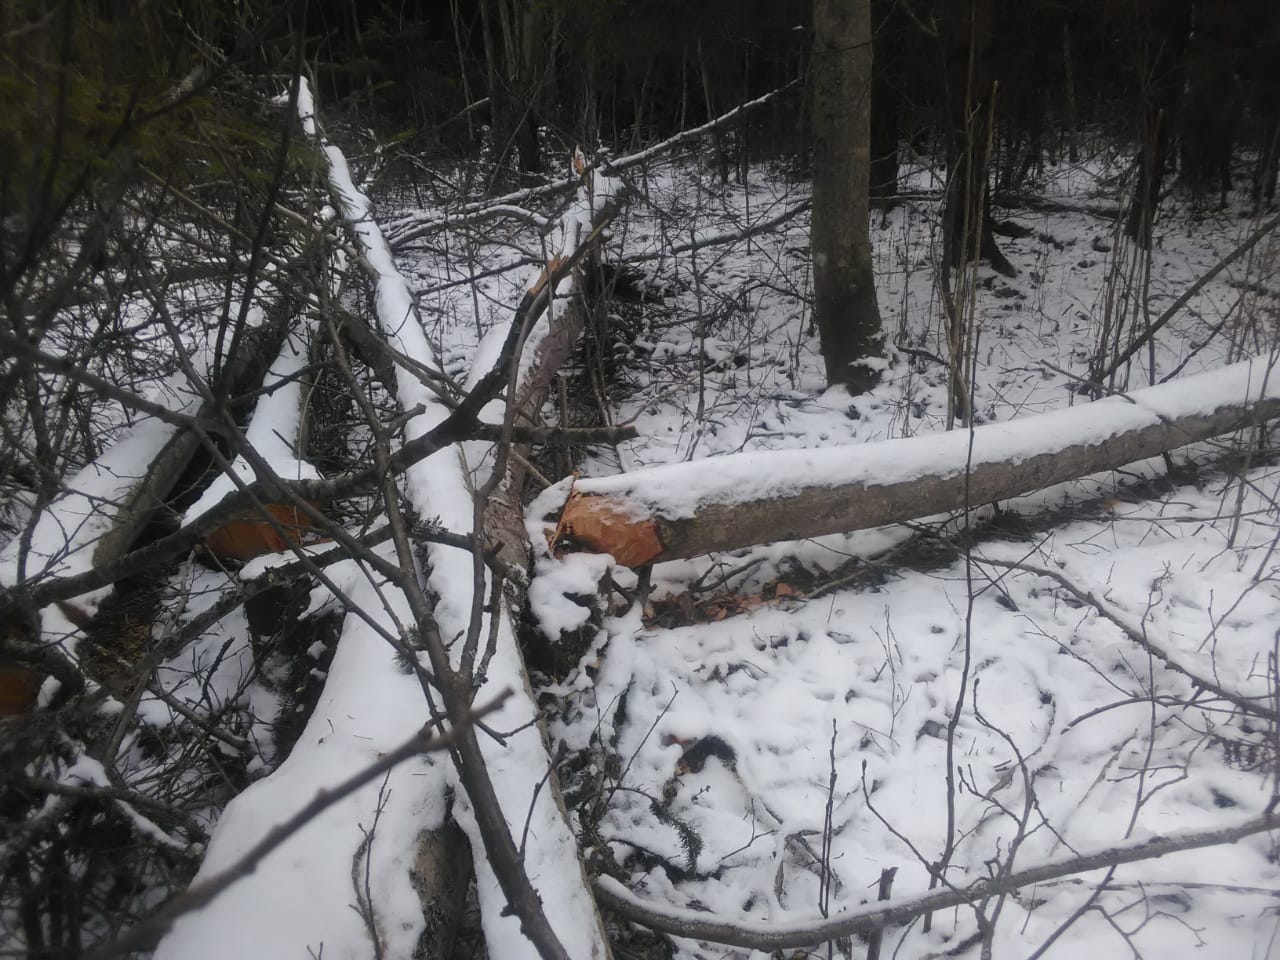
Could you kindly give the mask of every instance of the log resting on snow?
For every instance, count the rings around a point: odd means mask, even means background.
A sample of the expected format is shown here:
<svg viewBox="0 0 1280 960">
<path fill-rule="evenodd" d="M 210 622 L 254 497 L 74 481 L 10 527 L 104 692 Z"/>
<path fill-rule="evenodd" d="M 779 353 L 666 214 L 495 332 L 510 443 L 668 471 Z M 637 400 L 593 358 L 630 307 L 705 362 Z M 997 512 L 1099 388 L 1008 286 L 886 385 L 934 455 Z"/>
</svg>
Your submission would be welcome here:
<svg viewBox="0 0 1280 960">
<path fill-rule="evenodd" d="M 767 543 L 840 533 L 924 517 L 1012 497 L 1161 454 L 1172 449 L 1251 426 L 1280 415 L 1280 376 L 1271 375 L 1265 357 L 1081 406 L 964 431 L 848 446 L 744 453 L 562 484 L 544 494 L 532 508 L 563 506 L 556 531 L 556 546 L 611 553 L 620 564 L 635 566 Z"/>
<path fill-rule="evenodd" d="M 518 373 L 511 386 L 503 423 L 510 426 L 535 427 L 557 371 L 571 356 L 584 327 L 589 306 L 583 295 L 582 271 L 593 269 L 601 231 L 615 216 L 626 197 L 620 183 L 592 197 L 592 180 L 587 177 L 577 203 L 564 218 L 561 257 L 586 246 L 588 250 L 579 269 L 571 275 L 568 296 L 554 290 L 554 260 L 538 279 L 531 293 L 550 283 L 555 295 L 545 316 L 530 332 Z M 493 494 L 487 497 L 481 519 L 482 532 L 502 561 L 523 571 L 528 569 L 531 553 L 524 517 L 523 501 L 528 445 L 513 443 L 493 483 Z M 497 637 L 512 638 L 526 608 L 525 583 L 506 578 L 493 616 L 498 619 Z M 594 924 L 592 953 L 604 959 L 611 955 L 603 923 L 593 900 L 587 899 L 592 909 L 586 921 Z M 563 824 L 571 822 L 553 763 L 546 770 L 547 791 Z M 506 652 L 514 660 L 526 699 L 532 704 L 535 700 L 521 649 L 513 641 Z M 582 859 L 577 858 L 578 877 L 567 878 L 569 883 L 590 890 Z M 537 714 L 537 727 L 543 744 L 550 742 L 541 716 Z M 544 760 L 540 757 L 528 761 L 535 773 Z"/>
<path fill-rule="evenodd" d="M 407 592 L 446 711 L 454 718 L 470 704 L 476 641 L 489 638 L 481 689 L 509 687 L 513 692 L 493 721 L 495 727 L 512 731 L 500 739 L 480 739 L 469 726 L 454 745 L 455 816 L 470 840 L 482 926 L 491 956 L 608 958 L 608 946 L 563 807 L 550 807 L 546 795 L 555 792 L 554 770 L 535 723 L 537 711 L 514 637 L 514 624 L 501 604 L 490 624 L 477 606 L 485 577 L 474 556 L 438 542 L 425 543 L 427 587 L 436 595 L 432 610 Z M 299 114 L 306 132 L 318 139 L 329 168 L 330 188 L 370 278 L 379 332 L 393 353 L 430 367 L 434 358 L 408 287 L 374 218 L 368 197 L 354 185 L 342 151 L 318 136 L 309 86 L 299 89 Z M 470 537 L 475 513 L 469 474 L 461 451 L 444 450 L 409 464 L 401 479 L 403 500 L 421 517 L 437 516 L 444 527 Z M 414 880 L 434 940 L 447 940 L 458 902 L 447 895 L 457 882 L 455 853 L 430 828 L 419 831 Z M 571 269 L 577 258 L 566 250 L 564 260 L 547 266 L 548 285 L 525 295 L 500 343 L 495 367 L 477 371 L 458 413 L 478 397 L 492 398 L 495 373 L 501 379 L 508 369 L 516 342 L 544 327 L 540 315 L 552 305 L 551 287 Z M 405 433 L 420 440 L 437 425 L 453 419 L 446 404 L 400 364 L 389 387 L 409 416 Z M 397 864 L 378 862 L 379 881 L 393 884 L 401 881 Z M 591 217 L 587 235 L 573 238 L 575 248 L 595 238 L 603 222 Z M 384 708 L 374 699 L 360 710 L 368 720 Z M 469 642 L 446 648 L 442 637 L 466 636 Z"/>
</svg>

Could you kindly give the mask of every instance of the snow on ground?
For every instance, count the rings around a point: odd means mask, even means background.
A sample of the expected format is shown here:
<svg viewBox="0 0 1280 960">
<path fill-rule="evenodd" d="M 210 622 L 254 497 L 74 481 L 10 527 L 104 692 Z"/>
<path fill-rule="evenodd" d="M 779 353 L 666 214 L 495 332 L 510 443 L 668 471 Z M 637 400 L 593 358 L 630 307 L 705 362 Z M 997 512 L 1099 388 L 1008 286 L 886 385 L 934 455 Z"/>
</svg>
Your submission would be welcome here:
<svg viewBox="0 0 1280 960">
<path fill-rule="evenodd" d="M 1180 667 L 1244 696 L 1266 695 L 1280 596 L 1274 581 L 1279 473 L 1268 464 L 1212 467 L 1191 485 L 1160 485 L 1164 465 L 1157 460 L 1021 498 L 1010 506 L 1029 521 L 1014 540 L 980 540 L 972 560 L 913 554 L 905 527 L 865 532 L 659 566 L 654 600 L 744 567 L 728 587 L 749 595 L 798 570 L 820 575 L 860 558 L 873 575 L 812 589 L 727 619 L 662 628 L 633 610 L 607 618 L 580 670 L 544 691 L 560 704 L 553 732 L 588 765 L 565 768 L 568 792 L 596 783 L 597 799 L 578 809 L 579 826 L 606 849 L 645 900 L 759 920 L 818 915 L 823 822 L 830 802 L 831 911 L 872 898 L 881 869 L 897 867 L 894 895 L 923 892 L 947 840 L 947 734 L 957 696 L 965 694 L 954 735 L 956 847 L 948 880 L 962 884 L 1011 862 L 1018 867 L 1131 836 L 1236 822 L 1268 804 L 1276 749 L 1264 724 L 1244 720 L 1208 699 L 1193 706 L 1189 680 L 1148 655 L 1103 615 L 1053 579 L 980 562 L 982 556 L 1052 569 L 1146 632 Z M 826 389 L 806 303 L 807 222 L 801 216 L 773 235 L 662 259 L 660 246 L 773 216 L 803 199 L 803 188 L 777 175 L 726 188 L 688 164 L 637 176 L 644 199 L 613 232 L 612 256 L 637 257 L 665 301 L 648 305 L 606 412 L 613 422 L 635 422 L 640 438 L 587 459 L 585 472 L 598 477 L 734 452 L 815 448 L 940 432 L 946 412 L 946 338 L 934 283 L 938 210 L 912 202 L 873 215 L 872 234 L 884 327 L 896 345 L 882 386 L 862 398 Z M 1000 242 L 1020 273 L 1012 280 L 978 270 L 975 410 L 982 422 L 1008 421 L 1084 402 L 1068 388 L 1086 370 L 1104 318 L 1134 322 L 1123 287 L 1145 283 L 1153 317 L 1257 225 L 1240 211 L 1206 214 L 1179 208 L 1161 222 L 1147 280 L 1111 221 L 1089 212 L 998 211 L 1030 234 Z M 1202 943 L 1214 956 L 1267 957 L 1280 930 L 1274 905 L 1280 877 L 1270 839 L 1258 836 L 1232 846 L 1123 867 L 1046 956 L 1190 955 Z M 1198 296 L 1118 383 L 1126 390 L 1269 350 L 1274 341 L 1276 245 L 1266 244 Z M 445 356 L 462 356 L 528 276 L 442 288 L 443 245 L 428 242 L 403 255 Z M 1021 891 L 1006 903 L 995 937 L 996 956 L 1028 956 L 1083 905 L 1101 875 Z M 600 561 L 542 559 L 531 595 L 549 633 L 582 625 L 583 607 L 557 599 L 599 581 Z M 952 910 L 932 925 L 892 931 L 886 946 L 912 957 L 950 950 L 975 930 L 972 913 Z M 1081 205 L 1114 206 L 1097 165 L 1057 170 L 1044 192 Z M 473 275 L 530 248 L 516 231 L 473 246 Z M 680 942 L 680 957 L 744 956 L 739 950 Z M 1211 459 L 1221 447 L 1205 443 L 1194 452 Z"/>
<path fill-rule="evenodd" d="M 1104 599 L 1108 613 L 1141 626 L 1181 668 L 1246 697 L 1267 692 L 1280 597 L 1274 576 L 1280 473 L 1267 463 L 1221 462 L 1190 482 L 1160 484 L 1164 465 L 1155 461 L 1023 497 L 1008 506 L 1025 521 L 1003 540 L 984 533 L 967 562 L 899 526 L 668 564 L 654 570 L 655 604 L 697 582 L 726 578 L 722 591 L 753 596 L 790 577 L 800 585 L 786 596 L 722 620 L 665 626 L 636 609 L 610 611 L 579 670 L 539 691 L 555 703 L 552 734 L 571 751 L 563 773 L 584 843 L 599 847 L 645 900 L 762 921 L 817 915 L 824 831 L 830 835 L 830 913 L 871 898 L 882 869 L 896 866 L 895 896 L 923 891 L 948 839 L 947 736 L 957 698 L 952 884 L 1130 836 L 1236 822 L 1269 802 L 1276 747 L 1265 725 L 1245 722 L 1206 697 L 1191 706 L 1191 681 L 1146 653 L 1098 610 L 1052 578 L 982 562 L 983 557 L 1045 568 Z M 788 451 L 939 433 L 946 422 L 946 336 L 933 283 L 938 210 L 923 202 L 874 213 L 872 233 L 884 326 L 895 345 L 881 387 L 862 398 L 825 388 L 807 300 L 807 221 L 800 216 L 773 234 L 664 258 L 661 247 L 775 215 L 804 199 L 803 187 L 763 168 L 748 188 L 718 185 L 687 163 L 635 175 L 641 198 L 612 230 L 610 257 L 634 257 L 663 299 L 608 318 L 616 330 L 637 323 L 606 402 L 580 379 L 568 384 L 577 419 L 636 423 L 639 439 L 591 454 L 581 466 L 593 478 L 742 451 Z M 1091 213 L 1000 211 L 1032 233 L 1001 244 L 1021 273 L 1013 280 L 978 271 L 975 410 L 989 424 L 1081 403 L 1067 372 L 1083 374 L 1104 315 L 1115 316 L 1131 262 L 1111 222 Z M 1047 956 L 1191 955 L 1266 957 L 1276 936 L 1277 858 L 1266 836 L 1122 868 Z M 355 910 L 351 866 L 379 807 L 378 785 L 369 785 L 292 840 L 213 909 L 185 919 L 163 945 L 160 956 L 367 955 L 368 937 Z M 465 381 L 540 270 L 546 250 L 526 224 L 503 219 L 422 239 L 397 257 L 402 287 L 369 220 L 356 216 L 384 280 L 377 303 L 398 348 Z M 426 719 L 421 693 L 370 624 L 348 615 L 321 703 L 286 762 L 227 808 L 203 870 L 216 873 L 289 810 L 407 737 Z M 1177 370 L 1193 374 L 1269 348 L 1276 319 L 1275 246 L 1264 246 L 1193 300 L 1121 386 L 1137 388 Z M 424 761 L 394 771 L 370 854 L 389 955 L 407 956 L 422 920 L 408 885 L 408 840 L 443 817 L 444 764 Z M 1250 231 L 1247 217 L 1180 210 L 1161 224 L 1146 286 L 1156 313 Z M 1021 891 L 1007 902 L 995 934 L 996 956 L 1028 956 L 1093 894 L 1098 874 Z M 595 591 L 607 558 L 542 559 L 530 595 L 548 633 L 584 626 L 588 613 L 563 594 Z M 405 480 L 419 513 L 467 530 L 471 497 L 452 450 L 421 463 Z M 885 949 L 917 957 L 951 950 L 975 929 L 971 912 L 948 911 L 931 929 L 891 930 Z M 471 607 L 471 564 L 437 548 L 432 573 L 443 621 L 465 623 Z M 352 566 L 333 573 L 389 631 L 405 621 L 402 598 Z M 1079 166 L 1050 179 L 1045 193 L 1075 202 L 1115 203 L 1098 185 L 1104 170 Z M 427 389 L 405 374 L 400 402 L 422 410 L 408 425 L 410 439 L 444 415 Z M 192 656 L 224 650 L 252 659 L 244 624 L 231 617 Z M 743 951 L 679 941 L 680 958 L 745 956 Z M 934 187 L 922 171 L 907 188 Z"/>
<path fill-rule="evenodd" d="M 963 885 L 1005 859 L 1026 801 L 1035 805 L 1015 864 L 1024 867 L 1082 846 L 1096 845 L 1136 834 L 1218 825 L 1260 811 L 1270 799 L 1267 732 L 1232 719 L 1220 708 L 1151 707 L 1150 692 L 1188 699 L 1191 687 L 1051 580 L 975 564 L 971 586 L 962 562 L 927 571 L 899 570 L 879 589 L 837 591 L 713 623 L 648 629 L 634 616 L 608 621 L 593 683 L 580 674 L 563 691 L 570 705 L 558 730 L 572 748 L 616 752 L 625 772 L 604 778 L 611 795 L 598 832 L 649 900 L 702 905 L 721 917 L 815 916 L 820 902 L 816 860 L 828 801 L 832 800 L 834 904 L 867 900 L 883 868 L 896 867 L 895 894 L 927 889 L 926 859 L 940 855 L 946 829 L 946 730 L 968 653 L 973 681 L 955 736 L 960 779 L 955 815 L 962 833 L 951 882 Z M 1181 664 L 1246 695 L 1266 694 L 1269 682 L 1263 661 L 1280 618 L 1280 592 L 1251 578 L 1274 544 L 1275 530 L 1259 524 L 1226 549 L 1230 520 L 1220 518 L 1225 481 L 1202 491 L 1181 487 L 1165 500 L 1126 505 L 1116 516 L 1068 524 L 1033 542 L 983 544 L 978 553 L 1055 568 L 1147 625 Z M 1163 910 L 1135 938 L 1142 949 L 1182 956 L 1202 935 L 1221 956 L 1264 956 L 1276 926 L 1273 902 L 1280 876 L 1269 840 L 1262 836 L 1229 848 L 1123 868 L 1102 904 L 1112 910 L 1137 898 L 1136 883 L 1170 884 Z M 1063 881 L 1016 897 L 998 933 L 999 955 L 1025 956 L 1084 901 L 1090 888 Z M 1125 946 L 1108 922 L 1092 913 L 1060 946 L 1060 956 L 1122 956 Z M 973 929 L 971 917 L 952 913 L 928 935 L 901 933 L 910 956 L 941 950 Z M 714 736 L 728 748 L 695 771 L 677 767 L 689 747 Z M 1277 480 L 1257 472 L 1264 489 L 1246 496 L 1245 511 L 1266 509 Z M 689 956 L 727 956 L 685 945 Z M 1180 891 L 1179 880 L 1210 886 Z"/>
<path fill-rule="evenodd" d="M 379 932 L 388 956 L 411 956 L 424 923 L 411 875 L 419 832 L 441 825 L 446 811 L 442 798 L 447 758 L 437 753 L 406 762 L 325 810 L 207 907 L 182 917 L 157 950 L 157 958 L 293 957 L 359 958 L 371 955 L 371 935 L 355 905 L 364 902 L 376 906 Z M 411 618 L 402 594 L 352 561 L 328 568 L 337 588 L 372 617 L 346 616 L 323 695 L 284 764 L 237 796 L 222 813 L 197 879 L 214 876 L 236 863 L 266 833 L 323 790 L 331 788 L 403 743 L 431 718 L 416 677 L 400 668 L 392 648 L 377 630 L 399 631 Z M 394 561 L 393 551 L 383 545 L 384 559 Z M 232 621 L 230 631 L 247 629 Z"/>
</svg>

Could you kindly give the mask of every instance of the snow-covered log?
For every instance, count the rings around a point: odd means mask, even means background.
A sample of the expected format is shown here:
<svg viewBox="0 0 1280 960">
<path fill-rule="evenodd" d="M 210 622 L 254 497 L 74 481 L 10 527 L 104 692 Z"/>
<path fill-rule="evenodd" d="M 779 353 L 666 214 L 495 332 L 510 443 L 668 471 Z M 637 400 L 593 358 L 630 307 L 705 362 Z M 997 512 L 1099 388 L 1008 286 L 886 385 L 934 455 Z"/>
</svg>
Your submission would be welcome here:
<svg viewBox="0 0 1280 960">
<path fill-rule="evenodd" d="M 133 545 L 138 535 L 162 506 L 203 441 L 194 430 L 169 431 L 169 438 L 160 451 L 150 461 L 134 461 L 134 465 L 144 462 L 150 463 L 144 479 L 130 490 L 109 530 L 98 539 L 94 549 L 94 565 L 101 567 L 127 552 Z M 289 328 L 292 312 L 283 300 L 265 312 L 255 305 L 250 312 L 250 327 L 234 355 L 226 360 L 229 368 L 227 380 L 233 396 L 253 391 L 261 385 L 271 361 L 279 351 Z M 215 413 L 215 402 L 209 401 L 196 410 L 196 417 L 207 418 Z"/>
<path fill-rule="evenodd" d="M 1081 406 L 964 431 L 832 448 L 753 452 L 651 468 L 617 476 L 567 481 L 544 493 L 530 508 L 537 516 L 559 513 L 557 546 L 612 554 L 619 563 L 634 566 L 761 544 L 865 529 L 988 503 L 1155 456 L 1175 448 L 1254 425 L 1280 415 L 1280 377 L 1273 374 L 1268 359 L 1257 359 Z"/>
<path fill-rule="evenodd" d="M 584 326 L 589 307 L 583 297 L 578 272 L 569 276 L 566 291 L 553 291 L 549 309 L 528 333 L 516 378 L 508 394 L 512 398 L 503 411 L 504 425 L 535 425 L 557 370 L 569 359 Z M 522 504 L 527 445 L 513 445 L 509 450 L 494 479 L 494 494 L 487 497 L 481 521 L 485 539 L 509 566 L 527 571 L 531 554 Z M 594 246 L 601 230 L 616 212 L 624 194 L 620 181 L 598 178 L 600 190 L 595 191 L 596 178 L 588 177 L 551 239 L 552 264 L 560 262 L 585 245 Z M 531 703 L 535 702 L 522 652 L 515 642 L 515 624 L 521 621 L 526 603 L 525 584 L 509 578 L 503 585 L 496 615 L 500 657 L 517 667 L 522 696 Z M 591 913 L 582 919 L 591 925 L 592 952 L 602 957 L 608 956 L 608 944 L 600 917 L 592 902 Z M 547 770 L 546 792 L 563 824 L 569 821 L 553 766 Z M 534 290 L 551 281 L 551 263 L 538 280 Z M 544 755 L 530 759 L 532 770 L 540 770 L 546 761 Z M 500 327 L 489 335 L 500 343 L 508 333 Z M 579 859 L 576 868 L 585 890 L 588 881 Z M 471 376 L 474 380 L 485 372 L 478 363 Z M 539 721 L 538 732 L 545 739 L 545 730 Z"/>
<path fill-rule="evenodd" d="M 96 459 L 82 469 L 31 523 L 31 527 L 0 550 L 0 588 L 13 588 L 10 594 L 20 610 L 25 604 L 23 594 L 35 585 L 71 578 L 108 565 L 129 551 L 158 511 L 162 509 L 204 440 L 196 430 L 181 425 L 181 418 L 208 419 L 215 415 L 214 402 L 203 400 L 200 388 L 181 370 L 150 391 L 148 400 L 175 415 L 173 419 L 147 415 L 140 419 Z M 65 689 L 71 679 L 58 656 L 59 649 L 74 654 L 75 628 L 88 621 L 113 588 L 109 585 L 78 595 L 71 606 L 59 605 L 25 611 L 30 626 L 7 637 L 0 656 L 8 660 L 3 690 L 26 690 L 21 700 L 10 705 L 18 713 L 34 706 L 34 691 L 48 674 L 60 675 Z M 236 353 L 224 361 L 232 396 L 257 389 L 285 335 L 289 313 L 283 303 L 265 313 L 256 304 L 250 312 L 249 328 Z M 201 377 L 211 364 L 209 355 L 192 356 L 190 369 Z M 19 636 L 19 632 L 36 632 L 41 636 Z"/>
<path fill-rule="evenodd" d="M 305 317 L 291 330 L 262 383 L 265 392 L 257 404 L 245 434 L 245 446 L 255 454 L 256 462 L 282 480 L 308 480 L 320 477 L 316 468 L 302 457 L 301 438 L 304 428 L 304 374 L 315 323 Z M 266 553 L 278 552 L 301 543 L 313 524 L 294 504 L 273 503 L 250 507 L 209 534 L 205 544 L 215 556 L 245 561 Z M 252 483 L 259 473 L 243 451 L 213 481 L 198 500 L 186 512 L 183 523 L 193 522 L 241 485 Z"/>
<path fill-rule="evenodd" d="M 485 737 L 478 740 L 483 762 L 512 838 L 520 836 L 523 868 L 537 890 L 545 916 L 570 957 L 606 957 L 610 952 L 554 782 L 554 773 L 536 720 L 538 714 L 508 611 L 500 610 L 495 624 L 484 623 L 479 634 L 493 643 L 479 697 L 508 688 L 514 692 L 490 722 L 494 728 L 515 731 L 501 742 Z M 375 306 L 382 335 L 393 349 L 430 367 L 435 358 L 405 281 L 392 262 L 389 249 L 374 220 L 368 199 L 353 185 L 340 151 L 326 144 L 331 186 L 373 280 Z M 522 930 L 492 859 L 494 837 L 484 835 L 477 812 L 476 781 L 460 770 L 455 815 L 470 837 L 485 936 L 491 954 L 514 958 L 539 955 Z M 474 496 L 464 453 L 456 448 L 443 450 L 409 468 L 402 483 L 406 497 L 420 517 L 436 517 L 447 531 L 466 534 L 475 532 Z M 444 637 L 466 636 L 470 631 L 477 578 L 473 553 L 438 543 L 427 543 L 428 585 L 438 600 L 434 614 Z M 402 408 L 423 410 L 408 421 L 406 436 L 412 439 L 448 417 L 450 410 L 409 371 L 397 367 L 396 393 Z M 550 332 L 554 298 L 543 321 L 528 296 L 510 323 L 525 325 L 526 351 L 514 381 L 524 383 L 544 351 L 528 346 L 557 342 Z M 608 217 L 605 209 L 594 223 L 588 201 L 585 214 L 576 208 L 562 220 L 560 236 L 552 238 L 553 263 L 567 260 Z M 478 352 L 471 387 L 487 372 L 485 361 L 500 362 L 509 331 L 499 329 Z M 305 95 L 298 105 L 306 126 L 314 109 Z M 454 668 L 467 657 L 464 644 L 453 644 Z"/>
<path fill-rule="evenodd" d="M 534 936 L 546 932 L 562 946 L 550 955 L 604 959 L 609 953 L 569 826 L 545 785 L 552 773 L 508 617 L 492 625 L 476 603 L 485 601 L 485 570 L 471 550 L 426 539 L 417 544 L 433 608 L 405 581 L 367 577 L 356 562 L 332 575 L 345 575 L 346 600 L 373 621 L 348 615 L 320 702 L 287 762 L 232 802 L 216 829 L 203 876 L 224 867 L 272 826 L 302 807 L 322 788 L 445 713 L 453 725 L 458 766 L 424 760 L 393 771 L 385 792 L 371 784 L 329 809 L 198 914 L 184 917 L 163 944 L 159 956 L 296 955 L 319 943 L 334 956 L 367 954 L 373 936 L 390 956 L 406 956 L 447 939 L 443 927 L 452 922 L 444 885 L 457 884 L 456 843 L 435 844 L 448 822 L 448 791 L 453 793 L 453 813 L 470 838 L 485 937 L 492 957 L 538 957 Z M 297 104 L 305 131 L 320 141 L 336 206 L 369 280 L 379 336 L 393 352 L 429 367 L 436 363 L 407 284 L 396 267 L 364 193 L 356 186 L 341 150 L 319 137 L 309 88 L 302 82 Z M 390 506 L 464 537 L 475 533 L 476 502 L 461 448 L 452 445 L 407 465 Z M 450 408 L 410 371 L 398 365 L 388 386 L 405 412 L 403 444 L 410 444 L 450 417 Z M 489 703 L 504 688 L 515 691 L 487 721 L 502 739 L 479 736 L 466 720 L 473 697 Z M 427 648 L 435 711 L 418 679 L 402 670 L 414 632 Z M 463 642 L 447 642 L 470 635 L 491 642 L 480 690 L 472 690 Z M 379 557 L 413 577 L 416 560 L 386 548 Z M 515 322 L 535 321 L 546 296 L 522 305 Z M 481 616 L 478 634 L 470 632 L 477 611 Z M 362 912 L 347 909 L 354 895 Z"/>
</svg>

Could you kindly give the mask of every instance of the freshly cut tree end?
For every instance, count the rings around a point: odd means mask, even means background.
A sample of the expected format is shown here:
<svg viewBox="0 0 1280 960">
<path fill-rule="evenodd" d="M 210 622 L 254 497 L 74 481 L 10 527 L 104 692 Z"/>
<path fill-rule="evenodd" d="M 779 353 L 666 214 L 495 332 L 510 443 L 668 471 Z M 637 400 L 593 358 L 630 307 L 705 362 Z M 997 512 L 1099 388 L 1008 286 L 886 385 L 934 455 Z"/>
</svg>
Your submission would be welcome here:
<svg viewBox="0 0 1280 960">
<path fill-rule="evenodd" d="M 638 567 L 652 562 L 663 553 L 663 544 L 653 517 L 640 516 L 633 505 L 607 496 L 575 493 L 569 495 L 550 545 L 553 552 L 566 546 L 562 541 L 569 537 L 576 549 L 611 554 L 619 564 L 629 567 Z"/>
<path fill-rule="evenodd" d="M 10 717 L 30 714 L 35 708 L 39 692 L 44 679 L 43 675 L 24 666 L 7 663 L 0 663 L 0 717 Z"/>
<path fill-rule="evenodd" d="M 247 561 L 262 555 L 279 552 L 310 542 L 313 525 L 311 519 L 292 504 L 267 504 L 265 510 L 284 530 L 277 529 L 258 510 L 247 510 L 233 518 L 206 537 L 206 546 L 218 559 Z"/>
</svg>

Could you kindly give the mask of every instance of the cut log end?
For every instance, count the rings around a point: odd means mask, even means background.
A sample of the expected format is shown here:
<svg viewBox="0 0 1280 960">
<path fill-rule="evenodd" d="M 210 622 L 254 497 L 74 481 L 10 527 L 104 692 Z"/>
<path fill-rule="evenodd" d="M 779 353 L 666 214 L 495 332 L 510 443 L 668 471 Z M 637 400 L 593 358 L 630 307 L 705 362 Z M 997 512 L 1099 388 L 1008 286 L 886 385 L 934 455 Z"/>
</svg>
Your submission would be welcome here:
<svg viewBox="0 0 1280 960">
<path fill-rule="evenodd" d="M 258 510 L 248 510 L 234 517 L 207 537 L 205 543 L 210 552 L 219 559 L 245 562 L 262 555 L 279 552 L 315 541 L 312 519 L 292 504 L 267 504 L 265 510 L 279 524 L 280 530 L 266 519 Z"/>
<path fill-rule="evenodd" d="M 579 494 L 575 492 L 569 496 L 550 544 L 552 552 L 561 552 L 571 543 L 576 549 L 611 554 L 619 564 L 629 567 L 638 567 L 652 562 L 663 553 L 663 546 L 656 522 L 652 517 L 638 516 L 635 507 L 605 496 Z"/>
<path fill-rule="evenodd" d="M 30 714 L 36 707 L 39 691 L 45 678 L 42 674 L 22 665 L 0 662 L 0 717 L 12 717 Z"/>
</svg>

